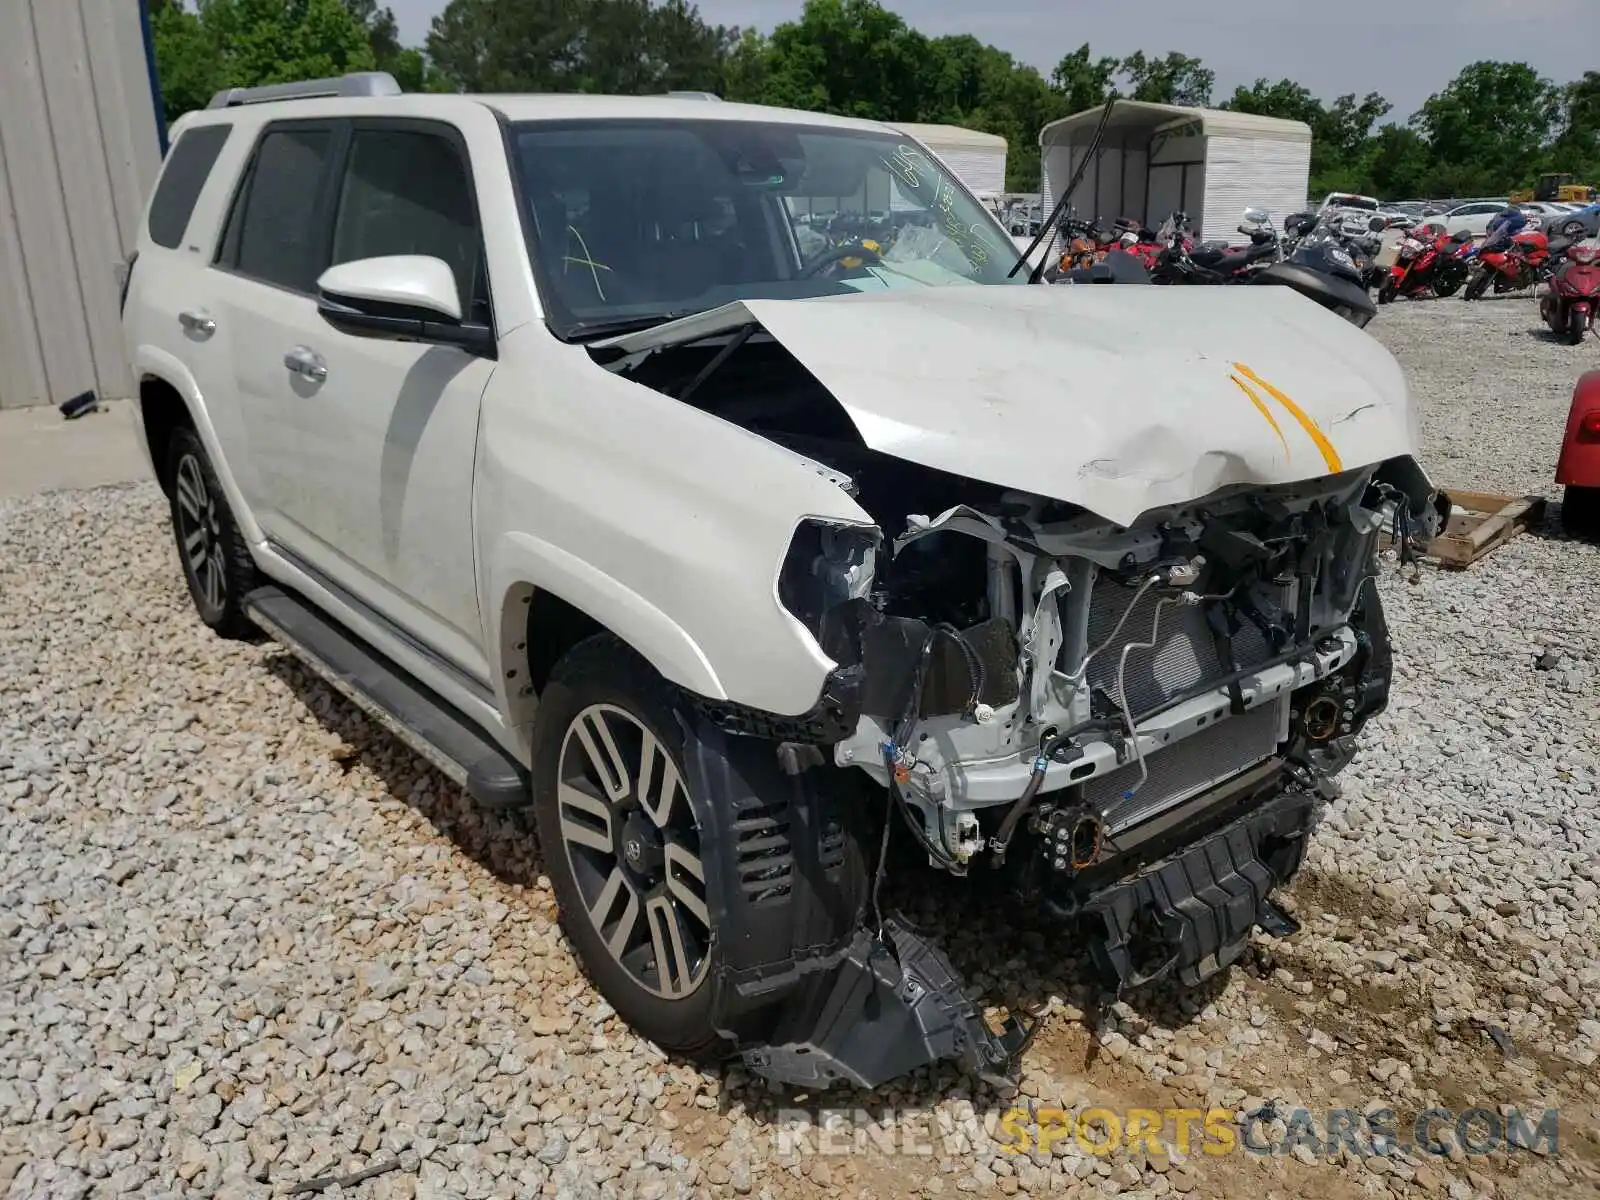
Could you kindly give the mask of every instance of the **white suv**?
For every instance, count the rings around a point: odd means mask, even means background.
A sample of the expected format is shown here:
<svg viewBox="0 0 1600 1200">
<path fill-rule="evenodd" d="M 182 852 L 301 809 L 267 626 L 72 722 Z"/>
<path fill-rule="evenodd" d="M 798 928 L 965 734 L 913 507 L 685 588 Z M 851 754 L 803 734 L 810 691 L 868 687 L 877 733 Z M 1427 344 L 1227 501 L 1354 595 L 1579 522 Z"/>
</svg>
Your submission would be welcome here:
<svg viewBox="0 0 1600 1200">
<path fill-rule="evenodd" d="M 1372 574 L 1381 524 L 1409 533 L 1432 512 L 1400 368 L 1370 337 L 1286 289 L 1031 287 L 1008 234 L 925 146 L 877 123 L 687 98 L 402 95 L 386 75 L 365 75 L 224 94 L 180 121 L 124 287 L 124 325 L 148 443 L 199 616 L 227 637 L 266 630 L 487 805 L 530 808 L 573 947 L 597 986 L 641 1033 L 689 1057 L 737 1055 L 773 1079 L 872 1085 L 936 1058 L 1005 1078 L 1027 1032 L 990 1029 L 935 945 L 877 908 L 892 833 L 947 877 L 992 874 L 1038 916 L 1063 921 L 1121 985 L 1168 975 L 1194 984 L 1238 957 L 1254 924 L 1285 925 L 1268 894 L 1288 878 L 1362 724 L 1385 703 L 1391 653 Z"/>
</svg>

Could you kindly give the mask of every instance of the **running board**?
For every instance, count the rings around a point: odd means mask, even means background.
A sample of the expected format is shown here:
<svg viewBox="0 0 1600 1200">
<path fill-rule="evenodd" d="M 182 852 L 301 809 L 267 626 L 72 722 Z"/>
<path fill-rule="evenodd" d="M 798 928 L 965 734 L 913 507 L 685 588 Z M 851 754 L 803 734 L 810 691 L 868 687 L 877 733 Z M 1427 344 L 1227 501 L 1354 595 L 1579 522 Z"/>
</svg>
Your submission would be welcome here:
<svg viewBox="0 0 1600 1200">
<path fill-rule="evenodd" d="M 497 809 L 521 808 L 530 802 L 528 773 L 462 713 L 388 659 L 302 600 L 278 587 L 266 586 L 251 592 L 244 601 L 247 614 L 260 628 L 354 705 L 460 786 L 481 806 Z"/>
</svg>

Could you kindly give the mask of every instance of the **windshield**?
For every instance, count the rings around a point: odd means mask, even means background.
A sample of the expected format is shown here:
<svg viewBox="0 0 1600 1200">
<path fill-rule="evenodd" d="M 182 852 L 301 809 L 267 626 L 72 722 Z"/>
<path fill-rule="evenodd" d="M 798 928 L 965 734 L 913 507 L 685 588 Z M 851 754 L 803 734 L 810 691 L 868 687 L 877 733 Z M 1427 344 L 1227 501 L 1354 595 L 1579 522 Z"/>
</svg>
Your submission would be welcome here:
<svg viewBox="0 0 1600 1200">
<path fill-rule="evenodd" d="M 912 287 L 1026 282 L 1026 271 L 1007 279 L 1019 253 L 992 216 L 929 154 L 897 134 L 772 123 L 714 120 L 590 120 L 515 124 L 510 131 L 511 152 L 523 195 L 529 248 L 551 325 L 562 337 L 577 337 L 697 312 L 741 299 L 802 297 Z"/>
</svg>

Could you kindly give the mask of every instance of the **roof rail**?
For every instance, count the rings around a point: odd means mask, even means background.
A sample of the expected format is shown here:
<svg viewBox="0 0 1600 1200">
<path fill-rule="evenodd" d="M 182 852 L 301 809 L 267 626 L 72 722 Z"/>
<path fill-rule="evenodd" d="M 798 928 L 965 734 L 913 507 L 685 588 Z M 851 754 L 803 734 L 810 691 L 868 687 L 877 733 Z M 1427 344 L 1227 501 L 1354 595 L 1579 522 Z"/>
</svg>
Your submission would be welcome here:
<svg viewBox="0 0 1600 1200">
<path fill-rule="evenodd" d="M 351 73 L 336 77 L 290 82 L 247 88 L 230 88 L 215 93 L 208 104 L 208 109 L 214 109 L 284 100 L 341 97 L 371 97 L 400 95 L 402 90 L 392 75 L 386 72 L 373 71 Z"/>
<path fill-rule="evenodd" d="M 712 92 L 687 90 L 670 90 L 666 93 L 667 97 L 716 101 L 720 101 L 721 97 Z"/>
</svg>

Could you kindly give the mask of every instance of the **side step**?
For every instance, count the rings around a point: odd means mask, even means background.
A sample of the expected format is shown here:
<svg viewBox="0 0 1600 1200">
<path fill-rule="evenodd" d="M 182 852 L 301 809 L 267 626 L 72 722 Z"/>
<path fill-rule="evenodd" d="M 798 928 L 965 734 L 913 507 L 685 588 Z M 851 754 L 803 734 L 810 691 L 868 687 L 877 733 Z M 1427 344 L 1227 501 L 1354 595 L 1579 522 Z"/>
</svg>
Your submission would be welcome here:
<svg viewBox="0 0 1600 1200">
<path fill-rule="evenodd" d="M 485 808 L 506 809 L 527 806 L 530 797 L 528 772 L 458 710 L 385 657 L 301 599 L 277 587 L 267 586 L 251 592 L 245 599 L 246 612 L 261 629 L 375 721 L 467 791 L 470 797 Z"/>
</svg>

